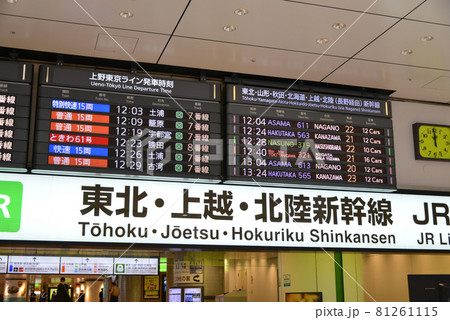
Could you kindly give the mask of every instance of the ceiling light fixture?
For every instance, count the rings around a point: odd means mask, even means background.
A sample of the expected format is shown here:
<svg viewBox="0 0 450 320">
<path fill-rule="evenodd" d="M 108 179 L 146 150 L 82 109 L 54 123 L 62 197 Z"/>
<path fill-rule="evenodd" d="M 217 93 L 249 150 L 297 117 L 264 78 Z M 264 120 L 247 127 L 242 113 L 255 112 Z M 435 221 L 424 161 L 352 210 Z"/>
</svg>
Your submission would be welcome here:
<svg viewBox="0 0 450 320">
<path fill-rule="evenodd" d="M 401 54 L 407 56 L 405 55 L 409 55 L 413 53 L 413 50 L 409 49 L 404 49 L 406 50 L 402 50 L 401 53 Z"/>
<path fill-rule="evenodd" d="M 337 30 L 338 30 L 342 29 L 346 27 L 346 24 L 342 23 L 336 23 L 332 25 L 333 28 Z"/>
<path fill-rule="evenodd" d="M 118 14 L 121 16 L 121 17 L 127 19 L 125 18 L 129 18 L 133 17 L 133 13 L 132 13 L 128 11 L 123 11 Z"/>
<path fill-rule="evenodd" d="M 247 14 L 248 12 L 249 11 L 243 8 L 238 8 L 240 9 L 237 9 L 233 12 L 237 15 L 242 16 Z"/>
<path fill-rule="evenodd" d="M 21 0 L 7 0 L 8 2 L 9 3 L 14 4 L 19 2 Z"/>
<path fill-rule="evenodd" d="M 423 37 L 420 39 L 424 42 L 428 42 L 434 39 L 434 37 L 429 35 L 427 35 Z"/>
<path fill-rule="evenodd" d="M 325 44 L 329 42 L 330 41 L 326 38 L 320 38 L 315 41 L 320 44 Z"/>
<path fill-rule="evenodd" d="M 236 30 L 236 27 L 232 25 L 227 25 L 223 27 L 223 30 L 227 32 L 231 32 Z"/>
</svg>

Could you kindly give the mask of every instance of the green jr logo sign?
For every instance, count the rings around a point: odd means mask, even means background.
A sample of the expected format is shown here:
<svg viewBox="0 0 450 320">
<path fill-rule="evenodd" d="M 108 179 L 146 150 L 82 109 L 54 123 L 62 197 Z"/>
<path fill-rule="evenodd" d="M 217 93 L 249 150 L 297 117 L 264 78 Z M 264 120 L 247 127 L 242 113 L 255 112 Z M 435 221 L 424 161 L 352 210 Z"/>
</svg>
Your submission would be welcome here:
<svg viewBox="0 0 450 320">
<path fill-rule="evenodd" d="M 23 192 L 23 186 L 21 182 L 0 181 L 0 232 L 18 232 L 20 228 L 21 220 L 22 194 Z"/>
</svg>

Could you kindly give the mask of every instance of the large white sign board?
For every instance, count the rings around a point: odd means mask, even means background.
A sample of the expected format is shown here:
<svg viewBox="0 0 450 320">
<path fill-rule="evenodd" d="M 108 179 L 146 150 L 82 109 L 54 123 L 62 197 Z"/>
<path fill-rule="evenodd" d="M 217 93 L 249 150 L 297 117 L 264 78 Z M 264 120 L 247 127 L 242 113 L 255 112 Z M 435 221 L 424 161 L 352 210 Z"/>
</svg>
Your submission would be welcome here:
<svg viewBox="0 0 450 320">
<path fill-rule="evenodd" d="M 113 258 L 84 257 L 61 257 L 61 263 L 60 274 L 101 274 L 113 274 Z"/>
<path fill-rule="evenodd" d="M 150 258 L 146 259 L 144 258 L 115 258 L 114 261 L 114 274 L 135 275 L 158 275 L 159 267 L 159 258 Z"/>
<path fill-rule="evenodd" d="M 29 256 L 9 256 L 8 273 L 23 274 L 58 274 L 59 272 L 60 257 Z"/>
<path fill-rule="evenodd" d="M 4 174 L 0 174 L 0 181 L 20 182 L 24 186 L 22 199 L 14 199 L 14 194 L 8 195 L 15 201 L 21 200 L 20 228 L 13 232 L 0 232 L 0 240 L 63 242 L 178 245 L 241 246 L 292 248 L 302 248 L 408 250 L 450 250 L 449 228 L 450 222 L 450 197 L 338 191 L 327 191 L 307 189 L 233 186 L 190 183 L 175 183 L 31 175 Z M 5 189 L 0 192 L 7 195 L 9 191 Z M 11 211 L 11 216 L 18 215 Z"/>
</svg>

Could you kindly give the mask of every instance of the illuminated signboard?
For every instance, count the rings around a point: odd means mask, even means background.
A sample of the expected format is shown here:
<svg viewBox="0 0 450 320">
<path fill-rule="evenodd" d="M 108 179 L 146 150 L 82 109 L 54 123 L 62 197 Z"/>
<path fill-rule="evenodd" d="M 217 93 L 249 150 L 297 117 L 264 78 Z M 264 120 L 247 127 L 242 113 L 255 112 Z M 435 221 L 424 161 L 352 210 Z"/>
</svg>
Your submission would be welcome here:
<svg viewBox="0 0 450 320">
<path fill-rule="evenodd" d="M 325 185 L 335 187 L 370 189 L 396 189 L 392 120 L 388 117 L 390 108 L 387 102 L 372 100 L 300 93 L 286 93 L 280 90 L 238 86 L 230 86 L 226 88 L 228 93 L 227 116 L 227 136 L 228 146 L 227 179 L 232 182 L 279 184 L 311 186 Z"/>
<path fill-rule="evenodd" d="M 60 274 L 96 274 L 100 275 L 105 274 L 113 274 L 113 258 L 85 257 L 61 257 Z"/>
<path fill-rule="evenodd" d="M 9 260 L 7 273 L 20 274 L 58 274 L 59 270 L 60 258 L 58 257 L 40 256 L 9 256 Z"/>
<path fill-rule="evenodd" d="M 158 275 L 159 262 L 157 258 L 115 258 L 114 261 L 114 274 L 135 275 Z"/>
<path fill-rule="evenodd" d="M 143 298 L 146 299 L 158 299 L 160 296 L 160 277 L 157 275 L 146 275 L 148 276 L 144 276 L 143 283 Z"/>
<path fill-rule="evenodd" d="M 202 287 L 198 287 L 196 288 L 184 288 L 184 302 L 202 302 Z"/>
<path fill-rule="evenodd" d="M 356 250 L 418 250 L 449 251 L 448 227 L 444 212 L 449 212 L 450 204 L 449 197 L 425 195 L 313 189 L 264 187 L 260 188 L 245 186 L 135 180 L 67 177 L 46 175 L 1 173 L 1 180 L 20 182 L 28 192 L 24 192 L 20 229 L 16 232 L 0 232 L 0 240 L 9 242 L 21 241 L 52 243 L 122 244 L 127 246 L 131 244 L 173 246 L 197 246 L 301 248 L 316 248 Z M 202 264 L 188 261 L 174 262 L 174 281 L 198 283 L 203 281 Z M 136 190 L 138 195 L 145 191 L 147 195 L 141 199 L 135 197 L 137 212 L 124 211 L 127 204 L 122 195 L 125 189 Z M 49 203 L 49 206 L 36 206 L 36 203 Z M 55 229 L 54 225 L 65 225 Z"/>
<path fill-rule="evenodd" d="M 165 257 L 161 257 L 160 259 L 159 272 L 163 272 L 161 273 L 167 272 L 167 258 Z"/>
<path fill-rule="evenodd" d="M 169 297 L 168 301 L 171 302 L 182 302 L 182 298 L 181 300 L 182 294 L 182 288 L 169 288 Z"/>
<path fill-rule="evenodd" d="M 28 64 L 12 62 L 0 61 L 0 67 L 1 71 L 0 76 L 0 170 L 5 171 L 26 172 L 29 126 L 30 117 L 31 95 L 32 65 Z"/>
<path fill-rule="evenodd" d="M 8 257 L 6 256 L 0 256 L 0 273 L 6 273 L 7 269 L 7 265 Z"/>
<path fill-rule="evenodd" d="M 102 73 L 93 71 L 43 66 L 40 72 L 40 81 L 38 105 L 36 143 L 34 153 L 34 172 L 59 172 L 97 175 L 181 180 L 189 178 L 210 181 L 221 179 L 221 159 L 216 161 L 211 157 L 218 152 L 216 140 L 221 139 L 221 116 L 219 102 L 219 86 L 211 83 L 155 78 L 133 74 Z"/>
</svg>

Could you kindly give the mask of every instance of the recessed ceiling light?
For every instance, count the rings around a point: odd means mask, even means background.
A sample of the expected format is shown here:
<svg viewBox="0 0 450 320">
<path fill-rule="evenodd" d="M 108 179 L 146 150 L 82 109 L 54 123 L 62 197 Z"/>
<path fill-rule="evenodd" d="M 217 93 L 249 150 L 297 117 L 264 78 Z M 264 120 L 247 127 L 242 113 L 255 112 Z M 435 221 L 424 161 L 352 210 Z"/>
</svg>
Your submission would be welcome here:
<svg viewBox="0 0 450 320">
<path fill-rule="evenodd" d="M 403 55 L 409 55 L 413 53 L 413 50 L 409 49 L 404 49 L 406 50 L 402 50 L 401 53 Z"/>
<path fill-rule="evenodd" d="M 338 30 L 342 29 L 346 27 L 346 24 L 342 23 L 336 23 L 332 25 L 333 28 L 337 30 Z"/>
<path fill-rule="evenodd" d="M 227 32 L 235 31 L 236 29 L 236 27 L 232 25 L 227 25 L 223 27 L 223 30 Z"/>
<path fill-rule="evenodd" d="M 315 41 L 320 44 L 325 44 L 329 42 L 330 41 L 326 38 L 320 38 Z"/>
<path fill-rule="evenodd" d="M 119 15 L 123 18 L 129 18 L 133 17 L 133 13 L 126 11 L 121 11 Z"/>
<path fill-rule="evenodd" d="M 237 9 L 233 12 L 237 15 L 242 16 L 247 14 L 248 12 L 249 11 L 243 8 L 238 8 L 240 9 Z"/>
<path fill-rule="evenodd" d="M 427 35 L 425 36 L 420 39 L 424 42 L 427 42 L 433 40 L 434 38 L 433 36 Z"/>
<path fill-rule="evenodd" d="M 7 0 L 8 2 L 9 3 L 14 4 L 19 2 L 21 0 Z"/>
</svg>

